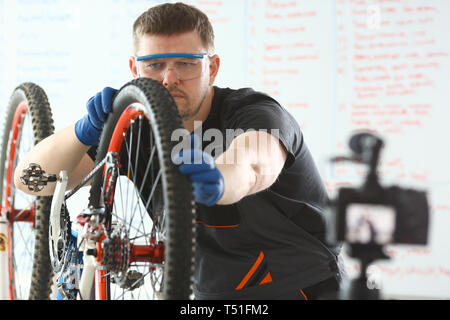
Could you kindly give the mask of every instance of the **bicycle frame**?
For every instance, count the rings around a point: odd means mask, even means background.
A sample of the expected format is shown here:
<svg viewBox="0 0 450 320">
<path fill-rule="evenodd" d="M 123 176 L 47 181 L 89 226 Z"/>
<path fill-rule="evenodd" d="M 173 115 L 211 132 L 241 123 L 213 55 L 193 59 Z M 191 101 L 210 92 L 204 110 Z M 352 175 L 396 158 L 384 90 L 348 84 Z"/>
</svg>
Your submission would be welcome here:
<svg viewBox="0 0 450 320">
<path fill-rule="evenodd" d="M 177 166 L 166 158 L 177 144 L 169 137 L 183 126 L 176 104 L 162 85 L 153 79 L 140 78 L 127 83 L 115 97 L 111 114 L 105 124 L 98 148 L 95 168 L 78 186 L 68 192 L 65 174 L 46 174 L 39 164 L 30 163 L 20 177 L 21 183 L 29 188 L 26 193 L 39 192 L 50 182 L 58 183 L 51 203 L 48 197 L 37 198 L 45 204 L 36 208 L 43 223 L 36 224 L 42 236 L 34 238 L 41 242 L 36 247 L 41 251 L 34 257 L 33 294 L 40 299 L 47 299 L 52 275 L 56 274 L 58 280 L 53 282 L 52 290 L 58 286 L 59 298 L 68 299 L 92 299 L 95 291 L 95 299 L 139 299 L 147 297 L 169 299 L 189 299 L 192 294 L 192 285 L 195 223 L 195 205 L 192 185 L 188 178 L 180 173 Z M 88 207 L 75 219 L 71 219 L 65 201 L 90 181 L 91 187 Z M 17 221 L 17 214 L 13 211 L 6 217 L 0 215 L 0 233 L 6 233 L 11 213 Z M 54 127 L 33 127 L 35 135 L 44 138 L 49 135 Z M 40 120 L 52 117 L 48 109 L 42 107 L 36 117 Z M 39 107 L 48 105 L 45 95 L 36 97 Z M 0 286 L 8 286 L 9 279 L 0 279 Z M 36 271 L 46 277 L 45 281 L 35 275 Z M 0 241 L 0 258 L 5 260 Z M 108 161 L 114 153 L 117 162 Z M 119 156 L 129 159 L 120 163 Z M 139 149 L 141 142 L 145 144 L 145 148 Z M 46 267 L 50 262 L 53 270 Z M 49 241 L 51 251 L 47 252 Z"/>
<path fill-rule="evenodd" d="M 96 236 L 105 238 L 102 228 L 100 231 L 93 232 L 91 227 L 95 224 L 91 219 L 88 221 L 81 221 L 82 223 L 76 223 L 78 231 L 72 232 L 71 237 L 76 238 L 77 250 L 83 252 L 83 268 L 81 278 L 79 285 L 79 295 L 82 300 L 88 300 L 91 296 L 92 287 L 95 278 L 96 270 L 101 267 L 99 260 L 95 258 L 92 254 L 97 248 L 98 244 Z M 66 171 L 61 171 L 55 189 L 53 197 L 50 215 L 50 225 L 52 232 L 50 245 L 57 246 L 61 226 L 60 215 L 63 203 L 66 198 L 66 192 L 68 177 Z M 106 299 L 106 296 L 102 293 L 96 291 L 95 299 L 102 300 Z M 103 270 L 98 270 L 99 276 L 105 276 Z M 59 292 L 58 298 L 62 299 L 65 295 Z M 60 270 L 63 272 L 64 268 Z"/>
<path fill-rule="evenodd" d="M 105 300 L 109 299 L 109 289 L 107 283 L 107 272 L 101 261 L 103 256 L 102 242 L 106 239 L 105 225 L 103 220 L 104 214 L 104 205 L 108 205 L 112 206 L 112 199 L 100 199 L 109 203 L 101 203 L 100 209 L 90 207 L 80 214 L 75 222 L 77 238 L 77 250 L 83 252 L 83 268 L 79 284 L 78 291 L 81 299 L 86 300 L 92 298 L 91 292 L 94 283 L 101 285 L 95 287 L 95 300 Z M 118 139 L 112 141 L 107 155 L 81 183 L 78 187 L 66 194 L 67 182 L 67 172 L 61 170 L 55 189 L 53 197 L 50 215 L 50 227 L 52 231 L 50 237 L 50 248 L 56 253 L 61 229 L 61 211 L 64 201 L 90 180 L 90 178 L 104 167 L 103 175 L 107 178 L 104 181 L 103 190 L 108 190 L 110 187 L 112 173 L 117 166 L 118 162 L 117 158 L 123 142 L 123 136 L 122 132 L 126 132 L 130 124 L 130 119 L 135 119 L 140 116 L 143 116 L 143 112 L 131 107 L 125 111 L 120 119 L 116 129 L 119 134 L 115 135 Z M 140 262 L 162 263 L 164 260 L 164 245 L 152 243 L 150 240 L 150 245 L 140 245 L 130 244 L 130 262 Z M 64 271 L 64 267 L 62 267 L 60 277 Z M 64 297 L 63 293 L 58 297 Z"/>
</svg>

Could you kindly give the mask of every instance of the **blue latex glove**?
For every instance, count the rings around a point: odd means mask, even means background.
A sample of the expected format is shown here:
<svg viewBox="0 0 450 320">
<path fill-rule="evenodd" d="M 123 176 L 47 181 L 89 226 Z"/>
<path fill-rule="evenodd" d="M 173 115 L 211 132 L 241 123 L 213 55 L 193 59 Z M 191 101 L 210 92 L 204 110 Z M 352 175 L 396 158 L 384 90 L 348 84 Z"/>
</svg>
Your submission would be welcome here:
<svg viewBox="0 0 450 320">
<path fill-rule="evenodd" d="M 102 129 L 108 115 L 112 109 L 112 101 L 114 96 L 118 90 L 108 87 L 102 90 L 104 91 L 98 93 L 88 101 L 87 106 L 88 114 L 75 124 L 75 132 L 77 137 L 84 145 L 91 146 L 97 146 L 101 135 Z"/>
<path fill-rule="evenodd" d="M 172 158 L 175 164 L 180 164 L 179 169 L 181 173 L 188 176 L 192 182 L 194 189 L 194 194 L 196 202 L 203 204 L 210 207 L 216 205 L 218 201 L 222 198 L 225 189 L 223 176 L 218 169 L 212 156 L 204 152 L 200 148 L 200 142 L 197 135 L 194 134 L 189 136 L 191 148 L 186 148 Z"/>
</svg>

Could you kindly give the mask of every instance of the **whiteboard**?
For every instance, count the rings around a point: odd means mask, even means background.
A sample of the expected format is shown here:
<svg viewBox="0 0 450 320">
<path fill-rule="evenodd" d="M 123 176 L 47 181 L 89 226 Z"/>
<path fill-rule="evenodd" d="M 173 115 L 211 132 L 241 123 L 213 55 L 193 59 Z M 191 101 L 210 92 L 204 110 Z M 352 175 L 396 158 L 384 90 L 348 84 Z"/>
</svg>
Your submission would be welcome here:
<svg viewBox="0 0 450 320">
<path fill-rule="evenodd" d="M 330 195 L 334 196 L 339 186 L 357 186 L 362 180 L 364 168 L 347 164 L 333 165 L 328 161 L 332 156 L 348 154 L 347 142 L 353 131 L 364 129 L 376 131 L 385 141 L 380 169 L 383 184 L 417 188 L 428 192 L 431 214 L 429 246 L 391 246 L 387 248 L 392 260 L 376 263 L 371 269 L 371 274 L 386 297 L 417 298 L 450 298 L 450 164 L 450 42 L 447 37 L 450 26 L 450 2 L 445 0 L 372 1 L 330 0 L 192 0 L 187 2 L 197 6 L 209 15 L 216 32 L 216 50 L 223 62 L 215 85 L 232 88 L 251 87 L 269 93 L 291 112 L 300 124 Z M 3 111 L 14 88 L 22 82 L 31 81 L 43 87 L 49 97 L 57 130 L 64 128 L 84 115 L 86 101 L 105 86 L 120 87 L 131 79 L 127 61 L 132 52 L 132 24 L 141 13 L 161 1 L 137 0 L 32 0 L 0 0 L 0 110 Z M 352 278 L 359 272 L 359 264 L 346 256 L 346 268 Z"/>
</svg>

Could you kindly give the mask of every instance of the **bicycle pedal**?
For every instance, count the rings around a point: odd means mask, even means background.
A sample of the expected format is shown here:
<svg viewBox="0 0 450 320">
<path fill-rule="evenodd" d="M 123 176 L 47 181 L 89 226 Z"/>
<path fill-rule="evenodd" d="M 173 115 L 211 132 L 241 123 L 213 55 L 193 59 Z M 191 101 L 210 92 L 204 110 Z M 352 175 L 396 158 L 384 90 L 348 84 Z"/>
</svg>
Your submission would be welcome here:
<svg viewBox="0 0 450 320">
<path fill-rule="evenodd" d="M 50 182 L 57 182 L 57 176 L 53 174 L 46 174 L 40 165 L 31 162 L 27 168 L 23 170 L 20 179 L 22 184 L 27 186 L 29 190 L 36 193 L 42 191 L 46 185 Z"/>
</svg>

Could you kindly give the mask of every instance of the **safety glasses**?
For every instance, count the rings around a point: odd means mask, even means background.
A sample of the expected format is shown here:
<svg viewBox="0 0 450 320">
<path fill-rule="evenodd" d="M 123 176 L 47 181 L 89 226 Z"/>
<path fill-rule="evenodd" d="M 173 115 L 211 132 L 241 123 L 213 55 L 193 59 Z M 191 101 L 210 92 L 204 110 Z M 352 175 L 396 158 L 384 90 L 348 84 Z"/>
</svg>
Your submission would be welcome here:
<svg viewBox="0 0 450 320">
<path fill-rule="evenodd" d="M 137 57 L 135 57 L 139 77 L 145 77 L 160 81 L 164 79 L 168 71 L 172 70 L 175 74 L 178 80 L 183 81 L 192 80 L 200 77 L 206 69 L 206 60 L 210 57 L 208 54 L 184 53 L 165 53 L 161 54 L 154 54 Z"/>
</svg>

